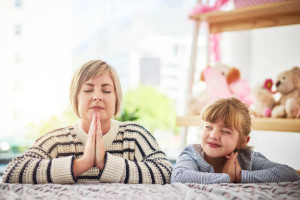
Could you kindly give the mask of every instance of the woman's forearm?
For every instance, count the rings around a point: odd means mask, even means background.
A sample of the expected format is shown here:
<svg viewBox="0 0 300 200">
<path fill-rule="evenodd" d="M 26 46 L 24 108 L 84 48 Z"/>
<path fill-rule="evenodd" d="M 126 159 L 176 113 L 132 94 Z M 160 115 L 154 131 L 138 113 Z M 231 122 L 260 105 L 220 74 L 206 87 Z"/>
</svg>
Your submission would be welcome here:
<svg viewBox="0 0 300 200">
<path fill-rule="evenodd" d="M 85 172 L 90 169 L 87 165 L 85 160 L 82 158 L 77 158 L 79 159 L 75 159 L 73 163 L 73 172 L 75 177 L 77 177 L 81 174 Z"/>
</svg>

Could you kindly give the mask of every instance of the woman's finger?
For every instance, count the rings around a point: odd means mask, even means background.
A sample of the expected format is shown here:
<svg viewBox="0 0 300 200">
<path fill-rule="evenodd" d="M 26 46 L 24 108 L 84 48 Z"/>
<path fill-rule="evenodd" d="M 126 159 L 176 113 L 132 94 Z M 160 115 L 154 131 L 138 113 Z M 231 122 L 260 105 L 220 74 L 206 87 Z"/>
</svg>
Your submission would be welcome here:
<svg viewBox="0 0 300 200">
<path fill-rule="evenodd" d="M 94 113 L 93 114 L 92 119 L 89 130 L 88 136 L 91 137 L 93 133 L 95 130 L 96 115 L 98 114 Z"/>
<path fill-rule="evenodd" d="M 96 119 L 96 123 L 97 127 L 96 125 L 97 129 L 96 127 L 96 133 L 97 137 L 103 138 L 102 137 L 102 130 L 100 120 L 100 114 L 97 114 Z"/>
<path fill-rule="evenodd" d="M 90 126 L 88 134 L 88 137 L 84 148 L 84 152 L 82 157 L 81 158 L 83 164 L 84 162 L 85 167 L 88 169 L 93 168 L 91 167 L 95 166 L 95 153 L 96 139 L 95 135 L 96 129 L 96 119 L 97 115 L 95 114 L 93 114 L 92 120 Z"/>
<path fill-rule="evenodd" d="M 102 116 L 98 115 L 97 120 L 96 138 L 96 159 L 95 157 L 96 166 L 101 170 L 102 170 L 104 165 L 105 159 L 105 150 L 103 141 L 102 137 L 102 133 L 100 117 Z"/>
</svg>

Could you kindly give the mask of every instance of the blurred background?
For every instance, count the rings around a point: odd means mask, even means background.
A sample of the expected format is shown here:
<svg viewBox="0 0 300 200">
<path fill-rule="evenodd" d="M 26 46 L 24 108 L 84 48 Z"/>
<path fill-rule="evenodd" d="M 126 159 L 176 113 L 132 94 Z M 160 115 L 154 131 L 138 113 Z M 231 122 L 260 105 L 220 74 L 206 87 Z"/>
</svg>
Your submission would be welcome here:
<svg viewBox="0 0 300 200">
<path fill-rule="evenodd" d="M 181 129 L 175 125 L 176 116 L 185 114 L 188 77 L 194 22 L 188 18 L 188 14 L 196 4 L 197 0 L 153 0 L 149 1 L 133 0 L 120 1 L 113 0 L 0 0 L 0 89 L 1 93 L 0 104 L 0 176 L 2 175 L 9 160 L 22 153 L 40 136 L 53 129 L 74 123 L 78 120 L 73 113 L 68 100 L 70 79 L 75 70 L 90 59 L 102 59 L 116 68 L 120 78 L 124 96 L 121 114 L 119 120 L 135 120 L 150 130 L 170 160 L 175 161 L 182 149 L 181 142 Z M 300 25 L 289 26 L 221 34 L 221 62 L 237 67 L 241 72 L 241 76 L 249 81 L 251 86 L 267 78 L 275 78 L 281 72 L 300 64 Z M 271 160 L 287 164 L 300 170 L 299 148 L 300 134 L 279 132 L 252 131 L 251 145 Z M 206 66 L 206 36 L 204 31 L 199 34 L 197 61 L 195 75 L 195 93 L 204 87 L 199 81 L 200 73 Z M 187 143 L 199 143 L 199 131 L 197 127 L 189 130 Z M 225 9 L 233 8 L 230 2 Z"/>
</svg>

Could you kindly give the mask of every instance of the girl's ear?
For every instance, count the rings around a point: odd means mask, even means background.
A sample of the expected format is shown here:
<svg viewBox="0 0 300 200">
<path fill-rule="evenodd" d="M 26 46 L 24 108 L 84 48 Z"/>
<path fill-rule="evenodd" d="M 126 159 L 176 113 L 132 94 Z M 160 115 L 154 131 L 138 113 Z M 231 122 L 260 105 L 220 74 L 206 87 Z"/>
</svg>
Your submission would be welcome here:
<svg viewBox="0 0 300 200">
<path fill-rule="evenodd" d="M 246 146 L 250 140 L 250 136 L 248 135 L 249 136 L 244 136 L 242 140 L 241 146 Z"/>
<path fill-rule="evenodd" d="M 250 140 L 250 136 L 244 136 L 241 140 L 240 144 L 238 145 L 238 149 L 240 149 L 247 145 Z"/>
</svg>

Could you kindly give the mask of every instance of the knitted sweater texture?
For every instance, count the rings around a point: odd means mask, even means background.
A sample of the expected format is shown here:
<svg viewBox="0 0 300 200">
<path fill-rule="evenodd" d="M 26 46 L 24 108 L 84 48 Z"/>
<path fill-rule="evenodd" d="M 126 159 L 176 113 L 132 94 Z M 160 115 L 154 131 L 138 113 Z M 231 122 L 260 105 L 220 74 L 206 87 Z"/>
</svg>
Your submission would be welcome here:
<svg viewBox="0 0 300 200">
<path fill-rule="evenodd" d="M 80 123 L 52 131 L 44 135 L 35 142 L 33 146 L 9 163 L 3 177 L 3 182 L 12 183 L 32 183 L 36 184 L 43 183 L 64 183 L 87 182 L 124 183 L 129 183 L 136 184 L 140 183 L 147 184 L 164 184 L 169 183 L 172 169 L 171 163 L 167 160 L 166 156 L 161 150 L 155 139 L 150 132 L 143 127 L 133 122 L 119 122 L 111 119 L 111 128 L 103 137 L 106 152 L 105 157 L 105 164 L 103 170 L 94 167 L 77 177 L 74 176 L 72 166 L 75 159 L 80 158 L 83 154 L 88 134 L 81 128 Z"/>
</svg>

